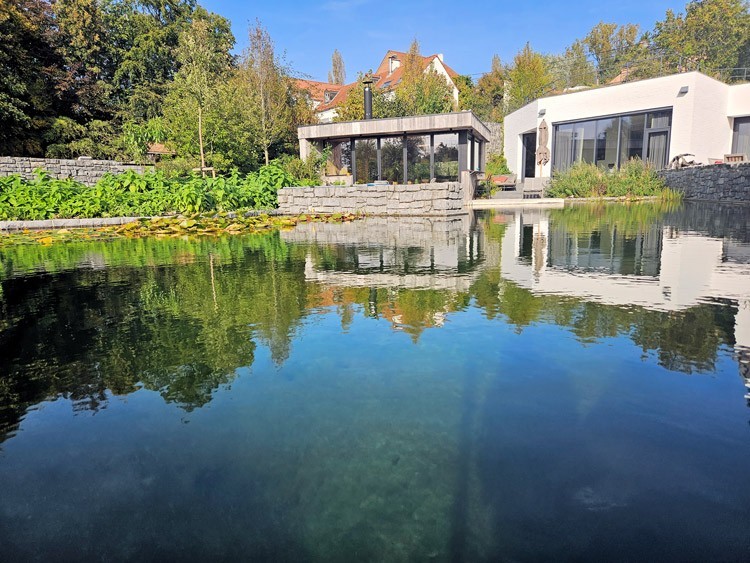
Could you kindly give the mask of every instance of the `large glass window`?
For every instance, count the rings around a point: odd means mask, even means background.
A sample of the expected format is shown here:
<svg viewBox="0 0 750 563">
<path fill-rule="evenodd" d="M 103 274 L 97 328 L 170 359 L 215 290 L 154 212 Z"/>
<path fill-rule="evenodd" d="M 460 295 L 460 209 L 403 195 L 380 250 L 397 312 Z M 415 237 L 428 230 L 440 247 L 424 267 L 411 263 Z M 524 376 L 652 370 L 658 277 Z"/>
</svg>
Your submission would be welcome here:
<svg viewBox="0 0 750 563">
<path fill-rule="evenodd" d="M 672 114 L 671 110 L 652 112 L 648 114 L 647 125 L 648 128 L 666 128 L 671 126 L 671 120 Z"/>
<path fill-rule="evenodd" d="M 434 176 L 437 182 L 454 182 L 458 181 L 459 162 L 458 161 L 458 133 L 449 133 L 447 134 L 436 134 L 434 137 L 434 163 L 435 167 Z"/>
<path fill-rule="evenodd" d="M 616 169 L 618 162 L 617 156 L 619 119 L 615 118 L 597 120 L 597 132 L 595 158 L 595 165 L 606 170 Z"/>
<path fill-rule="evenodd" d="M 604 169 L 615 169 L 620 167 L 631 158 L 640 158 L 647 159 L 658 168 L 665 166 L 669 151 L 669 135 L 672 114 L 672 110 L 662 110 L 654 112 L 610 117 L 555 125 L 553 143 L 553 170 L 559 171 L 566 170 L 575 162 L 581 161 L 595 164 Z"/>
<path fill-rule="evenodd" d="M 385 137 L 381 139 L 381 179 L 393 183 L 404 183 L 403 137 Z"/>
<path fill-rule="evenodd" d="M 323 148 L 328 151 L 328 158 L 325 169 L 325 174 L 330 176 L 337 175 L 343 175 L 351 173 L 351 142 L 348 138 L 344 140 L 337 140 L 327 141 Z"/>
<path fill-rule="evenodd" d="M 356 182 L 362 184 L 373 182 L 378 179 L 377 152 L 376 140 L 372 139 L 356 139 L 355 146 Z"/>
<path fill-rule="evenodd" d="M 734 154 L 744 154 L 748 157 L 750 157 L 750 117 L 734 118 L 732 152 Z"/>
<path fill-rule="evenodd" d="M 620 165 L 633 158 L 643 158 L 643 143 L 645 123 L 645 114 L 623 116 L 620 121 L 620 144 L 619 159 Z"/>
<path fill-rule="evenodd" d="M 430 165 L 430 136 L 427 135 L 423 136 L 408 136 L 406 141 L 407 145 L 407 180 L 413 183 L 427 183 L 431 180 Z"/>
<path fill-rule="evenodd" d="M 481 147 L 480 142 L 476 139 L 474 139 L 473 146 L 473 170 L 480 171 L 481 157 Z"/>
</svg>

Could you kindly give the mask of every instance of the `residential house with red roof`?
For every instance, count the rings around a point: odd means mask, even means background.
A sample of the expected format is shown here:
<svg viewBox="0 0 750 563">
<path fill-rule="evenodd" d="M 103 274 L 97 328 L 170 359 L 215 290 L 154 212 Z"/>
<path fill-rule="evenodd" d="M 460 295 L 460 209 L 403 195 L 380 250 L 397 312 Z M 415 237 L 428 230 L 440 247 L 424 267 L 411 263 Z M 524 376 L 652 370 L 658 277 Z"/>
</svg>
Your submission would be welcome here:
<svg viewBox="0 0 750 563">
<path fill-rule="evenodd" d="M 357 82 L 343 85 L 301 79 L 296 81 L 298 87 L 307 92 L 311 103 L 321 123 L 329 123 L 333 121 L 338 113 L 337 109 L 347 98 L 351 91 L 357 87 Z M 372 75 L 374 88 L 378 88 L 384 91 L 392 91 L 398 88 L 402 80 L 403 64 L 409 53 L 389 50 L 385 55 L 377 68 Z M 435 72 L 445 77 L 447 83 L 452 86 L 454 99 L 457 103 L 459 94 L 455 79 L 458 75 L 455 71 L 444 62 L 442 53 L 422 57 L 423 72 Z"/>
</svg>

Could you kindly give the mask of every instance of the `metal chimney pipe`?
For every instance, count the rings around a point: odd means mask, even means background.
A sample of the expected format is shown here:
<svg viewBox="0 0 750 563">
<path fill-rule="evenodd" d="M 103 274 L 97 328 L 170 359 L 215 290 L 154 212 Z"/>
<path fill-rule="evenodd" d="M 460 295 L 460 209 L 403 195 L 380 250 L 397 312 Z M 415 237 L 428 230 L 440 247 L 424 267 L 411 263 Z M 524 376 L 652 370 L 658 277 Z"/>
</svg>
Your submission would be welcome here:
<svg viewBox="0 0 750 563">
<path fill-rule="evenodd" d="M 372 88 L 371 90 L 372 78 L 368 75 L 366 75 L 363 81 L 364 87 L 364 119 L 367 120 L 372 119 Z"/>
</svg>

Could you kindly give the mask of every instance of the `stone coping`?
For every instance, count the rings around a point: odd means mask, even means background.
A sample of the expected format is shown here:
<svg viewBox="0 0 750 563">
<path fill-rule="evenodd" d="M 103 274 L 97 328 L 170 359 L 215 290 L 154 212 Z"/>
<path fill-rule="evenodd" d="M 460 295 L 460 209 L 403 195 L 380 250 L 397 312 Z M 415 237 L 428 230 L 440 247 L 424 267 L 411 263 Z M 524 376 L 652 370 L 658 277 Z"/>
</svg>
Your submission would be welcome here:
<svg viewBox="0 0 750 563">
<path fill-rule="evenodd" d="M 65 219 L 33 220 L 0 221 L 0 231 L 35 230 L 47 230 L 69 228 L 92 228 L 126 224 L 138 221 L 142 217 L 115 217 L 113 218 L 79 218 Z"/>
<path fill-rule="evenodd" d="M 560 208 L 565 206 L 567 200 L 560 198 L 546 198 L 524 199 L 519 198 L 517 199 L 501 199 L 473 200 L 466 205 L 473 209 L 482 209 L 505 208 L 509 207 L 513 208 L 522 207 L 551 207 Z"/>
<path fill-rule="evenodd" d="M 437 114 L 340 122 L 321 124 L 306 125 L 298 127 L 298 135 L 299 139 L 311 140 L 370 136 L 436 133 L 463 130 L 471 130 L 484 141 L 488 141 L 491 136 L 491 131 L 472 111 L 467 111 Z"/>
</svg>

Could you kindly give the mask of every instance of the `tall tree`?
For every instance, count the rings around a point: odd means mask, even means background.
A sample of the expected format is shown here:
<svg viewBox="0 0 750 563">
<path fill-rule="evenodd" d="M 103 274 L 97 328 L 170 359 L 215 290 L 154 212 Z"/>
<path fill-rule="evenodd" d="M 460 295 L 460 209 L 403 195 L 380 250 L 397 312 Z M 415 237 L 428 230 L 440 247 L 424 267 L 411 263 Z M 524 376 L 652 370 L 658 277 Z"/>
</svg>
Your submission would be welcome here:
<svg viewBox="0 0 750 563">
<path fill-rule="evenodd" d="M 576 40 L 575 42 L 566 48 L 564 54 L 551 56 L 549 62 L 550 72 L 553 76 L 555 88 L 560 89 L 573 88 L 579 86 L 591 86 L 595 84 L 597 78 L 596 69 L 587 56 L 584 43 L 580 40 Z"/>
<path fill-rule="evenodd" d="M 450 112 L 454 109 L 453 86 L 448 77 L 438 73 L 435 69 L 425 67 L 425 59 L 421 56 L 419 42 L 414 39 L 403 63 L 401 82 L 395 91 L 395 101 L 400 115 L 418 115 Z"/>
<path fill-rule="evenodd" d="M 71 108 L 73 115 L 81 119 L 101 117 L 110 118 L 113 112 L 112 103 L 111 76 L 108 72 L 107 63 L 113 58 L 109 52 L 103 11 L 98 0 L 59 0 L 53 4 L 57 32 L 55 44 L 63 63 L 57 70 L 56 82 L 59 95 L 66 98 L 66 104 Z"/>
<path fill-rule="evenodd" d="M 0 0 L 0 152 L 4 154 L 21 154 L 38 155 L 43 153 L 42 131 L 59 110 L 54 93 L 54 81 L 50 70 L 60 64 L 59 57 L 52 44 L 53 27 L 53 16 L 50 4 L 43 0 Z"/>
<path fill-rule="evenodd" d="M 685 14 L 676 14 L 671 10 L 667 11 L 665 19 L 656 23 L 653 38 L 654 45 L 665 51 L 667 57 L 676 69 L 681 62 L 683 68 L 711 70 L 741 66 L 750 62 L 750 16 L 748 3 L 742 0 L 703 0 L 687 3 Z"/>
<path fill-rule="evenodd" d="M 115 79 L 124 99 L 124 113 L 130 118 L 142 122 L 161 114 L 163 101 L 167 88 L 177 69 L 174 60 L 174 53 L 178 43 L 180 33 L 188 26 L 196 9 L 196 0 L 134 0 L 130 2 L 113 2 L 114 9 L 124 7 L 119 14 L 119 27 L 114 30 L 118 41 L 122 43 L 123 55 L 115 75 Z"/>
<path fill-rule="evenodd" d="M 266 164 L 270 161 L 269 153 L 271 145 L 281 141 L 293 126 L 294 118 L 292 95 L 293 91 L 288 70 L 283 60 L 276 55 L 273 42 L 267 31 L 258 19 L 249 33 L 250 43 L 241 65 L 241 70 L 249 88 L 247 101 L 250 121 L 255 137 L 262 149 Z"/>
<path fill-rule="evenodd" d="M 343 58 L 338 49 L 335 49 L 332 55 L 332 67 L 328 74 L 328 83 L 343 85 L 346 81 L 346 73 Z"/>
<path fill-rule="evenodd" d="M 225 78 L 230 69 L 230 59 L 229 51 L 234 43 L 227 20 L 220 21 L 214 20 L 215 25 L 212 29 L 210 20 L 202 18 L 194 20 L 189 28 L 180 34 L 176 57 L 181 66 L 170 88 L 178 95 L 194 106 L 196 114 L 201 167 L 202 171 L 206 167 L 203 131 L 203 122 L 204 114 L 216 95 L 217 84 Z"/>
<path fill-rule="evenodd" d="M 515 55 L 513 65 L 508 72 L 508 80 L 510 84 L 509 91 L 510 101 L 508 110 L 512 111 L 533 100 L 540 97 L 549 92 L 553 84 L 553 79 L 548 70 L 546 61 L 543 56 L 532 49 L 528 42 L 523 49 Z"/>
<path fill-rule="evenodd" d="M 621 72 L 623 64 L 629 63 L 629 59 L 638 43 L 639 35 L 639 26 L 632 24 L 619 25 L 612 23 L 599 22 L 582 41 L 597 64 L 599 82 L 606 82 Z"/>
<path fill-rule="evenodd" d="M 356 85 L 349 90 L 344 101 L 337 109 L 336 121 L 346 121 L 359 120 L 363 119 L 364 113 L 364 76 L 360 73 L 357 78 Z M 393 117 L 397 115 L 393 101 L 387 97 L 381 88 L 372 87 L 373 105 L 373 118 L 377 118 Z"/>
<path fill-rule="evenodd" d="M 502 121 L 506 108 L 508 100 L 506 98 L 506 70 L 502 64 L 499 56 L 495 54 L 492 60 L 490 72 L 481 76 L 477 82 L 476 87 L 476 96 L 478 100 L 477 106 L 475 110 L 480 117 L 498 122 Z"/>
</svg>

